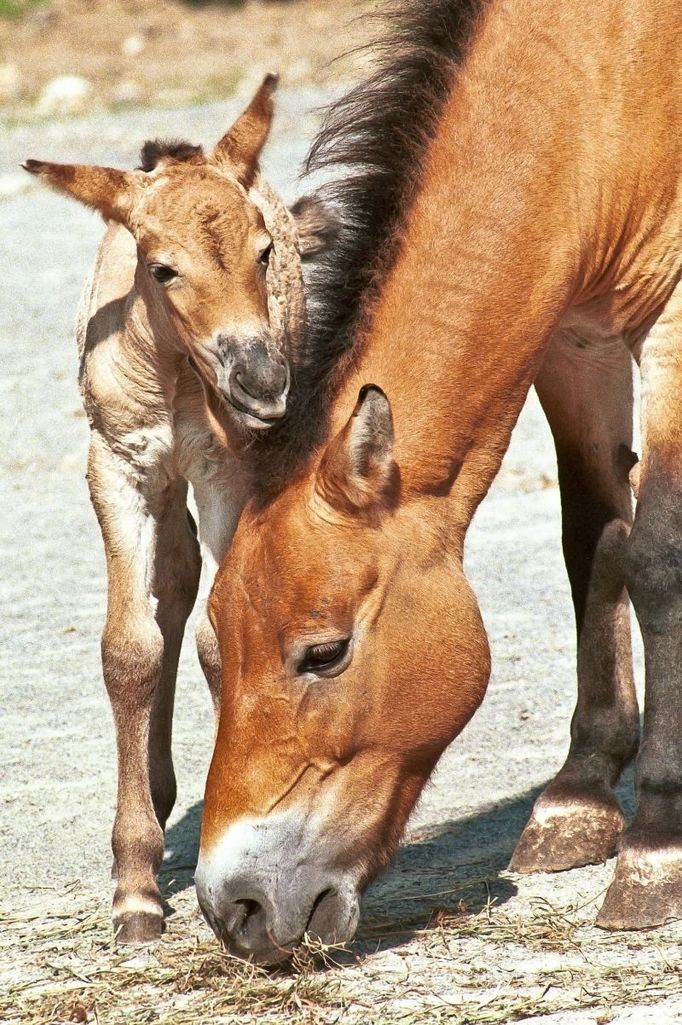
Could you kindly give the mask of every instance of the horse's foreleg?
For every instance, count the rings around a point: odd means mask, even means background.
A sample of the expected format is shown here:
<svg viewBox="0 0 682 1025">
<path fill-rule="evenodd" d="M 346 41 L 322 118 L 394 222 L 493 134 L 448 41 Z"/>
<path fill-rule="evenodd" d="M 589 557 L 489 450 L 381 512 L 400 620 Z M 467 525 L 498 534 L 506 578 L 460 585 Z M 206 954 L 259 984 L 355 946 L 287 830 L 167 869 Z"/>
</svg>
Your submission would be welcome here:
<svg viewBox="0 0 682 1025">
<path fill-rule="evenodd" d="M 562 506 L 563 546 L 576 616 L 577 638 L 578 701 L 571 725 L 571 742 L 565 764 L 537 800 L 530 819 L 514 851 L 510 868 L 518 872 L 555 871 L 606 860 L 614 851 L 625 822 L 612 788 L 625 765 L 635 756 L 638 742 L 638 711 L 633 681 L 628 599 L 624 587 L 624 553 L 631 520 L 631 498 L 628 477 L 632 424 L 632 359 L 621 343 L 601 349 L 582 348 L 571 336 L 558 336 L 554 341 L 535 384 L 556 443 Z"/>
<path fill-rule="evenodd" d="M 126 466 L 95 438 L 92 443 L 89 467 L 91 493 L 104 538 L 108 575 L 107 618 L 102 640 L 102 658 L 104 677 L 114 716 L 118 757 L 118 796 L 112 839 L 117 879 L 113 910 L 114 926 L 120 942 L 144 942 L 158 937 L 163 929 L 163 908 L 156 875 L 164 850 L 163 829 L 175 799 L 175 783 L 170 746 L 175 679 L 184 626 L 196 594 L 200 565 L 198 546 L 188 524 L 185 505 L 186 485 L 181 481 L 171 483 L 150 507 L 131 481 Z"/>
<path fill-rule="evenodd" d="M 615 875 L 597 922 L 608 928 L 645 928 L 682 918 L 682 293 L 678 292 L 642 346 L 640 365 L 642 380 L 642 455 L 636 516 L 625 554 L 626 581 L 642 633 L 645 658 L 645 706 L 642 740 L 636 764 L 636 812 L 632 823 L 621 839 Z"/>
</svg>

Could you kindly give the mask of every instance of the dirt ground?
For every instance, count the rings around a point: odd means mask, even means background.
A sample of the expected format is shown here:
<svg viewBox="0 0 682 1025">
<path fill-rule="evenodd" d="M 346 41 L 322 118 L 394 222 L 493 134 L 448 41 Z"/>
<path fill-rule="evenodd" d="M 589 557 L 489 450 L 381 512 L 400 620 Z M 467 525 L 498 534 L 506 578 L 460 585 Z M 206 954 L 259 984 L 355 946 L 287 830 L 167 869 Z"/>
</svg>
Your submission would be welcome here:
<svg viewBox="0 0 682 1025">
<path fill-rule="evenodd" d="M 28 118 L 15 105 L 4 123 L 0 151 L 0 259 L 3 270 L 3 302 L 0 308 L 0 607 L 0 1023 L 39 1025 L 76 1021 L 113 1025 L 290 1025 L 429 1025 L 447 1022 L 456 1025 L 671 1025 L 682 1022 L 682 925 L 642 934 L 603 933 L 592 924 L 614 864 L 531 878 L 510 876 L 504 869 L 535 795 L 564 759 L 574 694 L 573 622 L 559 544 L 559 503 L 551 442 L 535 398 L 528 400 L 498 481 L 475 519 L 466 562 L 490 633 L 495 667 L 487 698 L 474 720 L 444 756 L 413 817 L 393 867 L 367 894 L 357 942 L 321 961 L 305 957 L 288 972 L 265 973 L 225 958 L 198 913 L 192 880 L 212 726 L 208 694 L 191 643 L 186 643 L 180 668 L 174 748 L 179 788 L 161 876 L 168 914 L 165 939 L 150 951 L 114 949 L 109 922 L 109 836 L 115 797 L 114 733 L 98 664 L 105 586 L 101 545 L 84 478 L 87 431 L 77 391 L 72 322 L 82 282 L 103 229 L 97 217 L 42 188 L 16 168 L 26 156 L 133 166 L 139 145 L 147 136 L 182 135 L 210 144 L 239 110 L 240 99 L 187 106 L 178 102 L 111 110 L 104 101 L 82 117 L 37 119 L 27 98 Z M 310 110 L 329 98 L 331 88 L 321 80 L 283 88 L 265 169 L 272 183 L 291 199 L 300 189 L 295 174 L 318 119 Z M 333 6 L 321 3 L 249 4 L 242 10 L 132 0 L 120 5 L 121 19 L 169 10 L 195 24 L 242 25 L 244 63 L 261 45 L 247 27 Z M 35 74 L 36 87 L 64 69 L 53 39 L 51 57 L 24 51 L 41 33 L 15 21 L 15 58 Z M 95 34 L 91 25 L 73 51 L 96 66 Z M 60 2 L 43 9 L 110 12 L 113 4 Z M 319 30 L 326 53 L 340 48 L 340 29 Z M 148 95 L 175 69 L 169 49 Z M 624 807 L 632 813 L 632 781 L 628 775 L 620 788 Z"/>
<path fill-rule="evenodd" d="M 59 76 L 81 76 L 90 87 L 79 106 L 87 110 L 146 104 L 172 106 L 246 94 L 265 71 L 281 72 L 283 86 L 343 84 L 356 75 L 363 58 L 336 59 L 366 39 L 370 32 L 359 16 L 377 6 L 367 0 L 247 0 L 243 3 L 198 4 L 183 0 L 42 0 L 27 7 L 23 18 L 0 18 L 0 116 L 43 117 L 47 108 L 40 98 L 45 86 Z"/>
</svg>

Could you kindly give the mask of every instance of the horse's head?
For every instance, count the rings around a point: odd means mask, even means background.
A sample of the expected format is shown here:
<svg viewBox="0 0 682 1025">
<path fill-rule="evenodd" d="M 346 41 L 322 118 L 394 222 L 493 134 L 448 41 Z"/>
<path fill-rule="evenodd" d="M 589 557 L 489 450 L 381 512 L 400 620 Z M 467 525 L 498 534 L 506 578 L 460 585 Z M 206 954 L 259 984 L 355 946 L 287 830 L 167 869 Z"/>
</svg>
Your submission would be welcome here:
<svg viewBox="0 0 682 1025">
<path fill-rule="evenodd" d="M 281 263 L 287 243 L 297 274 L 287 276 L 287 285 L 301 294 L 286 297 L 303 309 L 299 256 L 290 238 L 275 237 L 284 218 L 266 224 L 262 191 L 257 180 L 259 158 L 269 132 L 273 109 L 274 76 L 268 76 L 246 110 L 206 157 L 201 148 L 184 143 L 147 143 L 142 152 L 142 168 L 132 172 L 84 165 L 63 165 L 30 160 L 23 166 L 63 192 L 100 211 L 105 219 L 123 224 L 136 239 L 138 254 L 136 285 L 143 295 L 154 334 L 182 348 L 211 396 L 227 401 L 232 420 L 245 427 L 264 428 L 284 415 L 290 380 L 286 324 L 273 325 L 268 302 L 271 283 L 270 263 Z M 304 229 L 320 211 L 303 206 Z M 311 249 L 310 239 L 302 238 L 302 249 Z M 319 236 L 319 224 L 311 229 Z"/>
<path fill-rule="evenodd" d="M 354 933 L 362 888 L 391 858 L 412 807 L 443 749 L 461 729 L 481 700 L 487 680 L 488 649 L 476 601 L 450 548 L 433 499 L 407 501 L 401 496 L 400 473 L 393 456 L 393 429 L 390 405 L 382 390 L 366 387 L 349 422 L 304 475 L 263 508 L 246 511 L 215 585 L 210 606 L 223 657 L 223 710 L 207 786 L 197 887 L 201 906 L 217 934 L 237 953 L 270 962 L 282 958 L 308 932 L 328 942 L 345 940 Z"/>
</svg>

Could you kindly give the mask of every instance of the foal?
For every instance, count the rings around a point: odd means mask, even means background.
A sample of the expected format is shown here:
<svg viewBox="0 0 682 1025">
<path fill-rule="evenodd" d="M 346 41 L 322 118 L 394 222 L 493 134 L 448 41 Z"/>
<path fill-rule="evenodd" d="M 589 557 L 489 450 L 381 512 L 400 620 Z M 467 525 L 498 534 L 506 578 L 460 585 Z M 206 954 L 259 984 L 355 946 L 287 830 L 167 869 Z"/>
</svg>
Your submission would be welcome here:
<svg viewBox="0 0 682 1025">
<path fill-rule="evenodd" d="M 131 173 L 105 168 L 27 161 L 24 167 L 57 189 L 100 211 L 111 224 L 101 244 L 92 279 L 86 288 L 77 320 L 81 390 L 91 430 L 87 480 L 105 545 L 108 580 L 107 618 L 102 641 L 103 672 L 115 719 L 118 753 L 118 800 L 112 840 L 117 878 L 113 914 L 119 942 L 151 940 L 162 932 L 164 911 L 155 876 L 164 851 L 163 831 L 177 794 L 171 754 L 172 716 L 177 665 L 184 628 L 197 593 L 202 557 L 212 575 L 224 554 L 251 483 L 247 447 L 250 439 L 284 415 L 290 378 L 288 355 L 295 359 L 305 313 L 299 247 L 311 254 L 323 229 L 319 208 L 310 202 L 301 206 L 313 226 L 299 237 L 292 217 L 258 176 L 258 160 L 271 125 L 274 78 L 269 75 L 245 112 L 208 155 L 187 143 L 144 144 L 141 169 Z M 217 707 L 220 689 L 220 667 L 213 630 L 204 616 L 197 630 L 198 653 Z M 198 535 L 186 505 L 188 481 L 192 484 L 199 514 Z"/>
</svg>

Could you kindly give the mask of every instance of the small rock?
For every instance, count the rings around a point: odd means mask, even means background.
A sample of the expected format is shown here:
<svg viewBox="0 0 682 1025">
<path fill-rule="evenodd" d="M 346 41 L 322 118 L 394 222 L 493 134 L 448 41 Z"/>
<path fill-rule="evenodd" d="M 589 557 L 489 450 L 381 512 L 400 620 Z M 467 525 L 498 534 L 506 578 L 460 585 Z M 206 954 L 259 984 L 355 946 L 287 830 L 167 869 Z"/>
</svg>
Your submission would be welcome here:
<svg viewBox="0 0 682 1025">
<path fill-rule="evenodd" d="M 143 91 L 142 86 L 136 81 L 131 79 L 127 79 L 120 82 L 111 90 L 110 97 L 112 103 L 116 105 L 126 105 L 138 103 L 143 99 Z"/>
<path fill-rule="evenodd" d="M 0 200 L 13 198 L 15 196 L 28 191 L 36 186 L 36 179 L 22 171 L 0 174 Z"/>
<path fill-rule="evenodd" d="M 128 36 L 124 39 L 121 45 L 121 51 L 124 56 L 133 58 L 139 55 L 143 50 L 145 46 L 145 41 L 143 35 L 136 33 Z"/>
<path fill-rule="evenodd" d="M 8 63 L 0 66 L 0 103 L 5 103 L 15 99 L 20 95 L 21 89 L 21 85 L 19 73 L 17 66 L 10 63 Z"/>
<path fill-rule="evenodd" d="M 76 75 L 63 75 L 55 78 L 46 84 L 39 96 L 37 103 L 37 111 L 43 115 L 61 115 L 79 113 L 84 110 L 92 93 L 92 85 L 87 79 Z"/>
</svg>

